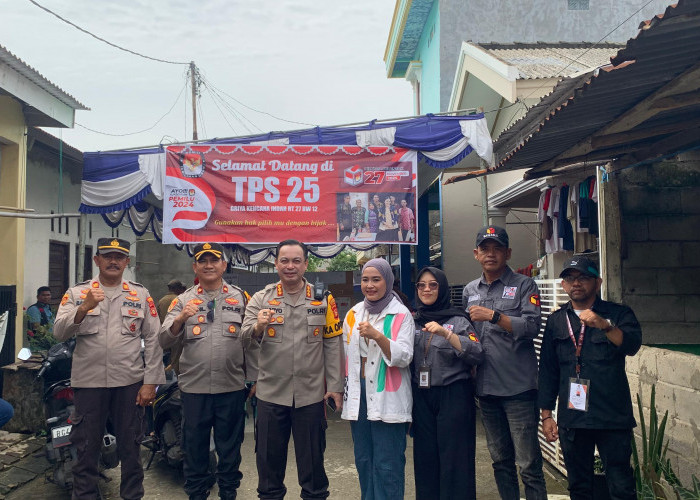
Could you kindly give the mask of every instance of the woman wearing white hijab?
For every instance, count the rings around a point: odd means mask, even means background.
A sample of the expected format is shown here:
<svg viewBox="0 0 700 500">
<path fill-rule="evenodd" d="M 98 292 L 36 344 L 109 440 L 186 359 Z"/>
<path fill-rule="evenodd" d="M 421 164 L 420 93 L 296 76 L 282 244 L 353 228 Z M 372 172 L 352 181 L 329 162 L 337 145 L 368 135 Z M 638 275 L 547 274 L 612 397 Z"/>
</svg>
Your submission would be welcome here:
<svg viewBox="0 0 700 500">
<path fill-rule="evenodd" d="M 411 314 L 392 290 L 394 278 L 390 265 L 384 259 L 372 259 L 363 266 L 361 287 L 365 300 L 355 305 L 346 315 L 343 326 L 343 334 L 346 358 L 346 381 L 342 418 L 351 421 L 355 460 L 360 482 L 362 500 L 379 500 L 400 499 L 404 498 L 406 430 L 411 419 L 412 403 L 410 364 L 413 356 L 414 336 L 414 322 Z"/>
</svg>

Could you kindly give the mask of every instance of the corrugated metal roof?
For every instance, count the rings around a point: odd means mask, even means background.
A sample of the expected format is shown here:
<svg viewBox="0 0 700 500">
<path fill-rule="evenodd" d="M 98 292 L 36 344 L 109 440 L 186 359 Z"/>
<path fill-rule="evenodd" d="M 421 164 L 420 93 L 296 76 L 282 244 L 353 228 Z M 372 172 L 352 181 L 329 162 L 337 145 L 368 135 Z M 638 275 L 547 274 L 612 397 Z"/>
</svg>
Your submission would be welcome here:
<svg viewBox="0 0 700 500">
<path fill-rule="evenodd" d="M 479 46 L 492 56 L 509 65 L 514 66 L 518 69 L 521 79 L 553 78 L 571 76 L 586 71 L 591 70 L 610 63 L 610 60 L 625 44 L 605 43 L 601 44 L 587 43 L 540 43 L 486 44 L 479 44 Z"/>
<path fill-rule="evenodd" d="M 9 51 L 4 46 L 0 45 L 0 62 L 4 63 L 57 99 L 67 105 L 76 110 L 90 110 L 86 106 L 54 84 L 33 68 Z"/>
<path fill-rule="evenodd" d="M 546 97 L 510 128 L 502 133 L 494 148 L 498 168 L 507 169 L 535 168 L 565 154 L 575 146 L 581 144 L 598 131 L 690 69 L 700 63 L 700 0 L 680 0 L 678 4 L 669 6 L 663 14 L 641 24 L 640 31 L 612 60 L 613 64 L 579 77 L 565 79 Z M 700 105 L 689 103 L 687 107 L 661 111 L 633 130 L 651 129 L 679 121 L 700 119 Z M 587 152 L 599 159 L 606 156 L 606 149 L 589 147 Z"/>
</svg>

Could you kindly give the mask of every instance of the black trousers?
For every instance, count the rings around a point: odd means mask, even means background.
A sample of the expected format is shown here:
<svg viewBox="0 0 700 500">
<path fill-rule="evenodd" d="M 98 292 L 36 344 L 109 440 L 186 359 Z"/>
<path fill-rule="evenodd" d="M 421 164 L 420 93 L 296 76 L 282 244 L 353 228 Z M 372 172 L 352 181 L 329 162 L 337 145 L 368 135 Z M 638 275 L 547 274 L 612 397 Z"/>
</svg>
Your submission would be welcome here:
<svg viewBox="0 0 700 500">
<path fill-rule="evenodd" d="M 284 482 L 287 460 L 287 455 L 290 432 L 294 440 L 299 483 L 302 489 L 301 499 L 326 499 L 329 495 L 328 488 L 329 482 L 324 469 L 325 431 L 327 425 L 324 413 L 323 401 L 299 408 L 284 406 L 258 400 L 256 457 L 259 480 L 257 492 L 260 499 L 283 499 L 287 491 Z"/>
<path fill-rule="evenodd" d="M 631 441 L 633 434 L 631 429 L 606 430 L 588 429 L 576 429 L 559 427 L 559 437 L 567 470 L 570 495 L 572 500 L 593 499 L 594 453 L 594 447 L 597 445 L 606 474 L 606 479 L 611 500 L 633 500 L 637 498 L 634 474 L 630 465 L 631 453 Z"/>
<path fill-rule="evenodd" d="M 446 386 L 436 386 L 424 390 L 413 384 L 413 421 L 412 426 L 414 446 L 413 450 L 416 494 L 416 500 L 448 500 L 467 499 L 472 500 L 476 498 L 475 475 L 475 447 L 476 443 L 474 387 L 472 381 L 460 380 Z"/>
<path fill-rule="evenodd" d="M 215 394 L 181 393 L 183 414 L 182 427 L 183 433 L 182 444 L 185 455 L 183 469 L 185 480 L 185 492 L 190 496 L 206 494 L 210 486 L 209 455 L 211 430 L 214 430 L 214 440 L 218 461 L 216 475 L 221 498 L 232 499 L 236 497 L 236 490 L 240 485 L 242 474 L 239 469 L 241 461 L 241 447 L 244 437 L 245 413 L 244 409 L 245 390 Z"/>
<path fill-rule="evenodd" d="M 144 495 L 143 480 L 144 475 L 140 457 L 140 444 L 143 437 L 143 421 L 144 409 L 136 404 L 137 394 L 143 383 L 139 382 L 128 386 L 113 388 L 74 388 L 75 415 L 71 418 L 73 425 L 70 436 L 71 442 L 76 446 L 77 456 L 77 463 L 72 466 L 73 482 L 72 500 L 93 500 L 98 498 L 97 484 L 99 476 L 98 462 L 104 433 L 108 416 L 111 421 L 116 439 L 118 454 L 121 464 L 121 473 L 120 496 L 127 500 L 141 499 Z"/>
</svg>

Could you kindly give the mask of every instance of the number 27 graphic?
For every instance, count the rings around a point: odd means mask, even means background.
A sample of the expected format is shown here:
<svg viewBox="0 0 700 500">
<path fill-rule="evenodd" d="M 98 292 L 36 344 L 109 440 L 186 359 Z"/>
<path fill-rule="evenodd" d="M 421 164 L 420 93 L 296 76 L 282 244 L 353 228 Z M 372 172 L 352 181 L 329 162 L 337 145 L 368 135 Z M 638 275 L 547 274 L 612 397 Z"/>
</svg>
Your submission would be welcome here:
<svg viewBox="0 0 700 500">
<path fill-rule="evenodd" d="M 385 176 L 385 171 L 377 171 L 375 172 L 364 172 L 365 179 L 364 180 L 364 184 L 382 184 Z"/>
</svg>

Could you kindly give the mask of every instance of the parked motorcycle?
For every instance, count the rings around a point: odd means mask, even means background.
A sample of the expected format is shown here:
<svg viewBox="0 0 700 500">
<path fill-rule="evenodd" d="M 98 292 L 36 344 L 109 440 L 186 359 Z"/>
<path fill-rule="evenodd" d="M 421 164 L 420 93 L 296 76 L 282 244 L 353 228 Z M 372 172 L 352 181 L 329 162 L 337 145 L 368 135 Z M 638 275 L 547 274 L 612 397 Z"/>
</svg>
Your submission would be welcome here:
<svg viewBox="0 0 700 500">
<path fill-rule="evenodd" d="M 53 471 L 52 476 L 49 480 L 62 487 L 67 488 L 72 487 L 72 467 L 77 458 L 76 448 L 70 440 L 70 434 L 72 427 L 71 416 L 74 411 L 74 395 L 70 380 L 72 360 L 72 355 L 75 345 L 75 339 L 71 339 L 65 342 L 52 346 L 43 360 L 41 368 L 37 375 L 37 379 L 43 379 L 44 385 L 43 400 L 45 409 L 47 432 L 45 451 L 47 459 L 52 465 Z M 119 463 L 115 437 L 106 430 L 103 437 L 100 462 L 102 468 L 115 468 Z M 28 360 L 32 353 L 27 349 L 22 349 L 17 357 L 23 360 Z"/>
<path fill-rule="evenodd" d="M 181 448 L 182 428 L 181 430 L 182 405 L 177 378 L 173 370 L 167 371 L 166 383 L 157 388 L 155 400 L 151 408 L 147 410 L 149 421 L 150 434 L 143 440 L 142 445 L 151 451 L 146 470 L 150 468 L 154 458 L 158 454 L 172 467 L 177 468 L 181 467 L 184 459 L 184 453 Z"/>
</svg>

